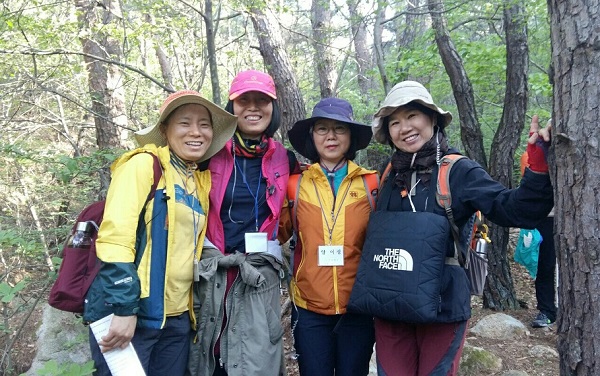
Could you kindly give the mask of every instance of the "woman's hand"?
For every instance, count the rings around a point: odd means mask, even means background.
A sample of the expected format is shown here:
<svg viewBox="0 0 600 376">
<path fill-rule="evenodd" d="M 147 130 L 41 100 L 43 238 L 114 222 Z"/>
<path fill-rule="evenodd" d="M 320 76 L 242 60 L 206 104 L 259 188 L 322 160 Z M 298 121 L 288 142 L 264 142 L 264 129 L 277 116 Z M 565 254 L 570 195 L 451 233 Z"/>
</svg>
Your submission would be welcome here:
<svg viewBox="0 0 600 376">
<path fill-rule="evenodd" d="M 132 316 L 113 316 L 108 333 L 104 336 L 101 339 L 98 343 L 100 346 L 103 353 L 110 351 L 116 348 L 124 349 L 127 345 L 128 346 L 134 334 L 138 317 L 134 315 Z"/>
<path fill-rule="evenodd" d="M 540 129 L 539 124 L 539 119 L 538 115 L 534 115 L 531 122 L 527 150 L 529 167 L 533 172 L 544 173 L 548 173 L 547 153 L 551 138 L 551 120 L 549 120 L 545 128 Z"/>
</svg>

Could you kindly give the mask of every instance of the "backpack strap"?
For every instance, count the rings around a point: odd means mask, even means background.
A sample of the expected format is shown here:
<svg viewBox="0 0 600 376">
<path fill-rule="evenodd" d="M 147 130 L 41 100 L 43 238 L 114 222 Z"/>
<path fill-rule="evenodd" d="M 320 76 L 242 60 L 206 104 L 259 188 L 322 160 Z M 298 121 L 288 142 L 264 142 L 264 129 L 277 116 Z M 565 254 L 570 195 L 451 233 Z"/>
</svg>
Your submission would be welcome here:
<svg viewBox="0 0 600 376">
<path fill-rule="evenodd" d="M 389 161 L 381 175 L 379 190 L 381 190 L 387 180 L 392 169 L 392 165 Z"/>
<path fill-rule="evenodd" d="M 157 156 L 153 154 L 148 152 L 153 158 L 153 183 L 144 205 L 144 209 L 147 204 L 155 195 L 157 186 L 160 179 L 162 175 L 162 168 L 159 160 Z M 99 230 L 99 224 L 92 220 L 86 221 L 93 225 L 98 232 Z M 103 200 L 102 206 L 105 205 Z M 78 220 L 79 223 L 79 217 Z M 103 214 L 103 209 L 102 212 Z"/>
<path fill-rule="evenodd" d="M 445 211 L 450 224 L 455 246 L 455 252 L 454 259 L 457 260 L 460 266 L 465 267 L 467 261 L 461 247 L 460 242 L 459 230 L 455 222 L 451 206 L 452 200 L 449 184 L 450 172 L 455 162 L 466 157 L 458 154 L 447 154 L 441 160 L 438 170 L 438 174 L 436 194 L 436 201 Z"/>
<path fill-rule="evenodd" d="M 297 231 L 298 226 L 297 225 L 297 198 L 299 190 L 300 182 L 301 182 L 302 174 L 294 174 L 289 177 L 287 188 L 287 197 L 292 213 L 291 212 L 292 218 L 292 224 L 294 231 Z"/>
<path fill-rule="evenodd" d="M 294 174 L 289 177 L 287 188 L 287 198 L 292 211 L 292 223 L 294 230 L 297 230 L 297 198 L 301 181 L 302 174 Z M 380 181 L 379 176 L 375 173 L 369 174 L 362 175 L 363 182 L 367 195 L 368 200 L 372 210 L 375 210 L 376 204 L 376 196 L 380 186 Z"/>
<path fill-rule="evenodd" d="M 376 197 L 379 190 L 380 180 L 378 174 L 374 173 L 362 175 L 362 177 L 365 188 L 371 209 L 373 212 L 376 207 Z"/>
<path fill-rule="evenodd" d="M 155 154 L 149 153 L 153 158 L 153 183 L 151 187 L 151 189 L 148 195 L 146 200 L 146 204 L 152 199 L 154 198 L 158 184 L 159 181 L 162 175 L 162 167 L 158 158 Z"/>
</svg>

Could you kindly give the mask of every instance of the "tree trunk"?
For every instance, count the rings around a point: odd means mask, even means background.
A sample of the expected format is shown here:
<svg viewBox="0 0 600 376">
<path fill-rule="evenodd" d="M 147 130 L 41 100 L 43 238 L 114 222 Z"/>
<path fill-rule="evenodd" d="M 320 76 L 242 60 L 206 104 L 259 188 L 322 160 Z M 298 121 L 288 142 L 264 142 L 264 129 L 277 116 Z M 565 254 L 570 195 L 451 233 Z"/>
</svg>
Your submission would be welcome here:
<svg viewBox="0 0 600 376">
<path fill-rule="evenodd" d="M 120 67 L 101 62 L 89 57 L 84 57 L 88 74 L 88 80 L 97 137 L 97 144 L 100 149 L 121 147 L 122 128 L 126 127 L 127 123 L 125 112 L 125 107 L 122 71 Z M 119 41 L 102 32 L 103 27 L 116 21 L 121 14 L 119 2 L 111 0 L 105 0 L 101 3 L 97 1 L 83 0 L 76 0 L 76 7 L 79 14 L 78 19 L 80 27 L 85 31 L 80 38 L 84 53 L 95 56 L 118 61 L 122 60 L 122 53 Z"/>
<path fill-rule="evenodd" d="M 600 375 L 600 330 L 600 302 L 597 297 L 600 286 L 600 264 L 597 259 L 600 249 L 600 237 L 598 233 L 600 226 L 600 195 L 598 189 L 600 178 L 600 128 L 598 124 L 600 109 L 598 102 L 600 95 L 600 51 L 597 44 L 600 39 L 600 22 L 598 18 L 599 0 L 568 1 L 549 0 L 548 4 L 550 12 L 552 56 L 554 87 L 553 112 L 553 138 L 550 150 L 550 171 L 555 193 L 555 240 L 559 272 L 559 311 L 557 325 L 561 375 Z"/>
<path fill-rule="evenodd" d="M 506 0 L 504 7 L 504 26 L 506 39 L 507 71 L 506 87 L 502 117 L 491 146 L 489 174 L 496 180 L 508 187 L 512 187 L 512 177 L 514 154 L 519 143 L 525 122 L 525 115 L 527 106 L 528 84 L 527 76 L 528 72 L 528 56 L 527 23 L 525 5 L 522 0 L 516 1 Z M 509 229 L 490 223 L 491 247 L 489 254 L 489 270 L 488 281 L 483 300 L 484 307 L 502 310 L 518 308 L 518 303 L 514 288 L 506 251 L 508 243 Z"/>
<path fill-rule="evenodd" d="M 316 64 L 316 68 L 319 81 L 320 94 L 321 98 L 326 98 L 334 96 L 334 90 L 333 86 L 334 80 L 334 70 L 331 57 L 333 53 L 330 51 L 331 15 L 329 0 L 313 0 L 311 10 L 311 19 L 313 39 L 312 43 L 315 51 L 315 55 L 314 59 Z"/>
<path fill-rule="evenodd" d="M 280 140 L 283 142 L 287 137 L 287 132 L 297 120 L 304 119 L 306 114 L 305 105 L 288 57 L 283 45 L 280 28 L 271 11 L 267 8 L 263 9 L 256 7 L 250 7 L 250 16 L 258 36 L 261 52 L 269 73 L 274 79 L 276 86 L 278 101 L 282 115 L 282 122 L 279 132 Z"/>
<path fill-rule="evenodd" d="M 382 22 L 384 21 L 386 7 L 385 2 L 378 2 L 378 8 L 376 14 L 374 29 L 374 41 L 375 59 L 381 80 L 385 93 L 389 92 L 392 86 L 390 83 L 385 67 L 385 57 L 383 49 L 383 43 L 382 38 L 383 30 L 383 26 Z"/>
<path fill-rule="evenodd" d="M 127 125 L 125 101 L 122 72 L 120 66 L 104 63 L 88 56 L 90 55 L 119 61 L 123 58 L 119 41 L 104 33 L 104 26 L 115 22 L 121 15 L 119 1 L 105 0 L 103 2 L 86 0 L 75 0 L 78 16 L 79 25 L 83 30 L 80 39 L 83 48 L 83 52 L 87 54 L 84 59 L 88 73 L 88 83 L 92 104 L 97 144 L 100 149 L 118 148 L 123 147 L 122 141 L 126 136 L 124 129 Z M 106 169 L 100 171 L 100 199 L 104 196 L 110 181 L 110 172 Z"/>
<path fill-rule="evenodd" d="M 173 76 L 171 66 L 168 55 L 165 52 L 159 37 L 158 35 L 155 35 L 154 47 L 156 56 L 160 67 L 162 77 L 164 82 L 164 86 L 169 89 L 168 92 L 174 92 Z M 146 22 L 156 28 L 155 18 L 148 12 L 145 16 Z"/>
<path fill-rule="evenodd" d="M 409 79 L 407 70 L 400 63 L 404 51 L 412 49 L 416 38 L 422 35 L 429 30 L 429 27 L 424 9 L 424 0 L 422 5 L 420 0 L 414 0 L 406 3 L 406 11 L 404 17 L 397 16 L 393 21 L 393 29 L 395 32 L 397 55 L 396 60 L 396 65 L 394 69 L 396 76 L 402 80 Z"/>
<path fill-rule="evenodd" d="M 155 53 L 161 69 L 161 73 L 163 78 L 164 84 L 171 92 L 175 92 L 173 81 L 173 77 L 169 59 L 163 48 L 161 44 L 157 41 L 155 45 Z"/>
<path fill-rule="evenodd" d="M 487 170 L 487 160 L 485 151 L 483 145 L 483 139 L 477 114 L 474 97 L 473 88 L 463 64 L 462 59 L 455 48 L 447 30 L 446 21 L 443 16 L 445 12 L 444 6 L 442 2 L 438 0 L 428 0 L 428 5 L 432 20 L 433 27 L 435 31 L 435 38 L 442 61 L 450 80 L 453 92 L 458 108 L 461 132 L 461 140 L 468 157 L 478 162 L 483 168 Z"/>
<path fill-rule="evenodd" d="M 212 0 L 205 0 L 204 21 L 205 21 L 207 44 L 207 51 L 209 66 L 210 76 L 212 91 L 212 101 L 219 106 L 221 106 L 221 96 L 217 65 L 217 58 L 215 38 L 216 33 L 213 14 L 213 4 Z"/>
<path fill-rule="evenodd" d="M 357 66 L 357 81 L 363 104 L 367 105 L 368 104 L 371 92 L 374 88 L 374 83 L 370 73 L 369 73 L 372 68 L 372 59 L 371 54 L 367 45 L 367 32 L 365 20 L 365 17 L 360 14 L 358 10 L 358 1 L 354 0 L 347 0 L 350 18 L 350 24 L 352 32 L 352 38 L 354 43 Z"/>
<path fill-rule="evenodd" d="M 424 5 L 421 4 L 421 0 L 414 0 L 406 3 L 406 13 L 404 17 L 398 17 L 394 20 L 395 24 L 396 38 L 396 42 L 397 46 L 411 46 L 415 39 L 419 36 L 426 32 L 428 28 L 425 20 Z"/>
</svg>

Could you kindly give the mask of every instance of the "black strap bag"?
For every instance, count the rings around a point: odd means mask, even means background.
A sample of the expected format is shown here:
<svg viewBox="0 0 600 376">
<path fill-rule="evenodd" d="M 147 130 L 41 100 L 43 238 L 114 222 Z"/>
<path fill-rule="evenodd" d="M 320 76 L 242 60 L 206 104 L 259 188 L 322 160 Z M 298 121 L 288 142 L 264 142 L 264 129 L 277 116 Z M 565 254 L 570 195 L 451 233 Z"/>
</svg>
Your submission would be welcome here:
<svg viewBox="0 0 600 376">
<path fill-rule="evenodd" d="M 448 261 L 446 255 L 448 240 L 451 236 L 451 229 L 447 217 L 430 212 L 387 211 L 391 191 L 390 184 L 385 185 L 376 209 L 370 216 L 360 262 L 352 292 L 349 300 L 348 311 L 387 319 L 413 323 L 434 323 L 441 308 L 441 293 L 444 265 Z"/>
</svg>

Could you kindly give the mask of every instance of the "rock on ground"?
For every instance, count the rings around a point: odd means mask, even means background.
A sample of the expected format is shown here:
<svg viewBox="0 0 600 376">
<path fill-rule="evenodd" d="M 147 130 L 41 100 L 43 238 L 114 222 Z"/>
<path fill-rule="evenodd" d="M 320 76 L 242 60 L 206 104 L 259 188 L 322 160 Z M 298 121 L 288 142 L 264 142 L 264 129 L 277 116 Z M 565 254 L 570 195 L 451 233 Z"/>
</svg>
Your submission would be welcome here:
<svg viewBox="0 0 600 376">
<path fill-rule="evenodd" d="M 43 367 L 44 363 L 54 359 L 58 364 L 78 363 L 83 364 L 91 359 L 88 341 L 88 328 L 81 323 L 81 319 L 77 318 L 74 314 L 68 312 L 64 312 L 47 305 L 44 309 L 42 317 L 42 323 L 37 333 L 38 338 L 37 345 L 37 352 L 31 367 L 25 375 L 30 376 L 37 375 L 36 371 Z"/>
</svg>

